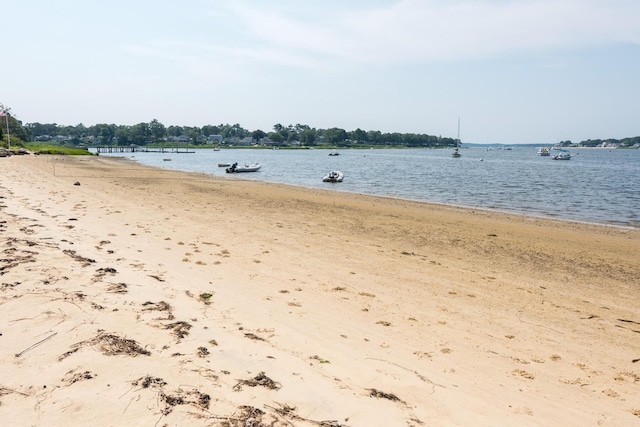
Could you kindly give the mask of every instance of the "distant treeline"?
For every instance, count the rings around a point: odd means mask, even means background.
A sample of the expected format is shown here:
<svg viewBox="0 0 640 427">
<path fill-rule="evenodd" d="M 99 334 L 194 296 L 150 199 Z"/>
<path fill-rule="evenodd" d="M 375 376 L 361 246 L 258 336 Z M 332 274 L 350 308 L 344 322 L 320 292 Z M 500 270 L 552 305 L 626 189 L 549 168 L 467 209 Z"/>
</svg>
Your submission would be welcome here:
<svg viewBox="0 0 640 427">
<path fill-rule="evenodd" d="M 276 123 L 270 132 L 259 130 L 250 131 L 237 124 L 206 125 L 201 127 L 164 125 L 155 119 L 150 122 L 133 125 L 98 124 L 88 127 L 81 124 L 74 126 L 52 124 L 30 123 L 24 125 L 9 113 L 8 120 L 12 140 L 49 142 L 53 141 L 60 144 L 70 146 L 109 145 L 128 146 L 132 144 L 138 145 L 169 144 L 178 143 L 196 146 L 209 144 L 222 145 L 247 145 L 310 146 L 327 145 L 343 147 L 356 146 L 440 147 L 456 146 L 456 139 L 425 134 L 405 133 L 384 133 L 373 130 L 366 131 L 358 129 L 351 131 L 335 127 L 326 129 L 319 129 L 300 124 L 284 126 Z M 563 141 L 558 144 L 564 146 L 640 148 L 640 136 L 621 139 L 591 139 L 574 144 L 570 141 Z M 0 130 L 0 137 L 3 137 L 4 125 Z"/>
<path fill-rule="evenodd" d="M 206 125 L 201 127 L 179 126 L 166 126 L 154 119 L 150 122 L 133 125 L 98 124 L 88 127 L 81 124 L 74 126 L 63 126 L 55 124 L 28 123 L 24 126 L 29 141 L 55 141 L 68 143 L 74 145 L 119 145 L 119 146 L 156 144 L 164 142 L 178 142 L 193 145 L 246 143 L 250 141 L 256 144 L 303 146 L 330 145 L 340 146 L 363 145 L 382 145 L 416 147 L 429 147 L 456 146 L 456 140 L 452 138 L 423 134 L 405 133 L 383 133 L 379 131 L 366 131 L 359 129 L 349 131 L 339 128 L 318 129 L 299 124 L 284 126 L 277 123 L 269 133 L 261 130 L 248 131 L 239 124 Z"/>
</svg>

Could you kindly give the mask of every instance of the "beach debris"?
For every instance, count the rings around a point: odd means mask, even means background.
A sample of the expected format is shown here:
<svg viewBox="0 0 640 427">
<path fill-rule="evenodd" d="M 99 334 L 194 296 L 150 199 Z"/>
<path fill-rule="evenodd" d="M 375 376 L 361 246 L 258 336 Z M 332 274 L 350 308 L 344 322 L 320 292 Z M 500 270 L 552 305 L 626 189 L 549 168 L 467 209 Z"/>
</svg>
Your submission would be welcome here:
<svg viewBox="0 0 640 427">
<path fill-rule="evenodd" d="M 13 288 L 21 284 L 23 282 L 15 281 L 17 282 L 9 283 L 4 283 L 4 282 L 0 285 L 0 289 Z"/>
<path fill-rule="evenodd" d="M 15 353 L 15 357 L 19 357 L 23 354 L 29 351 L 45 342 L 50 339 L 54 336 L 57 335 L 57 332 L 54 332 L 54 333 L 32 345 L 26 349 L 16 354 Z"/>
<path fill-rule="evenodd" d="M 66 249 L 68 250 L 63 250 L 63 253 L 73 258 L 77 261 L 82 262 L 84 267 L 96 262 L 95 260 L 88 258 L 86 258 L 76 254 L 76 251 L 70 250 Z"/>
<path fill-rule="evenodd" d="M 156 386 L 161 387 L 167 384 L 162 378 L 154 378 L 150 376 L 145 376 L 147 377 L 142 377 L 132 383 L 135 387 L 136 386 L 140 384 L 141 387 L 145 389 L 150 387 L 151 386 Z"/>
<path fill-rule="evenodd" d="M 0 397 L 14 393 L 19 394 L 23 396 L 29 396 L 28 394 L 18 391 L 17 390 L 8 388 L 0 385 Z"/>
<path fill-rule="evenodd" d="M 61 380 L 71 385 L 79 381 L 91 379 L 95 377 L 96 375 L 91 373 L 90 371 L 86 371 L 84 372 L 77 373 L 66 379 Z"/>
<path fill-rule="evenodd" d="M 210 353 L 206 347 L 199 347 L 198 350 L 198 357 L 203 358 L 210 354 Z"/>
<path fill-rule="evenodd" d="M 142 310 L 149 311 L 171 311 L 171 306 L 167 303 L 163 301 L 157 302 L 159 303 L 154 303 L 150 301 L 145 302 L 141 305 L 145 308 Z"/>
<path fill-rule="evenodd" d="M 156 303 L 150 302 L 152 301 L 148 301 L 142 304 L 143 308 L 142 311 L 158 311 L 166 313 L 166 317 L 162 318 L 156 318 L 156 320 L 174 320 L 175 316 L 172 313 L 172 307 L 167 303 L 163 301 L 160 301 Z"/>
<path fill-rule="evenodd" d="M 265 339 L 258 336 L 252 333 L 246 333 L 243 335 L 247 338 L 254 340 L 262 341 L 266 341 Z"/>
<path fill-rule="evenodd" d="M 165 325 L 165 329 L 171 329 L 173 334 L 179 339 L 185 338 L 189 333 L 188 331 L 191 329 L 192 325 L 184 321 L 180 321 Z"/>
<path fill-rule="evenodd" d="M 199 295 L 199 298 L 204 304 L 209 305 L 211 304 L 211 299 L 213 295 L 210 293 L 203 293 Z"/>
<path fill-rule="evenodd" d="M 75 181 L 73 185 L 78 186 L 80 186 L 81 185 L 79 181 Z"/>
<path fill-rule="evenodd" d="M 167 384 L 162 378 L 156 377 L 146 376 L 132 382 L 135 387 L 139 385 L 144 389 L 149 389 L 157 391 L 160 401 L 164 403 L 164 409 L 161 411 L 163 415 L 167 415 L 171 413 L 174 407 L 178 405 L 191 405 L 201 409 L 208 409 L 211 399 L 209 395 L 202 393 L 198 390 L 185 391 L 181 388 L 175 391 L 171 394 L 167 394 L 164 389 Z"/>
<path fill-rule="evenodd" d="M 79 350 L 79 347 L 72 350 L 66 352 L 60 356 L 58 357 L 58 361 L 61 361 L 68 357 Z"/>
<path fill-rule="evenodd" d="M 298 421 L 304 421 L 313 425 L 316 425 L 320 427 L 342 427 L 344 426 L 335 420 L 329 420 L 317 421 L 302 417 L 296 413 L 297 408 L 284 404 L 285 405 L 275 402 L 279 405 L 279 409 L 268 405 L 264 405 L 268 408 L 272 410 L 277 414 L 282 417 Z"/>
<path fill-rule="evenodd" d="M 393 401 L 397 401 L 403 403 L 405 403 L 395 395 L 391 393 L 387 393 L 380 391 L 376 389 L 368 389 L 366 390 L 370 391 L 369 396 L 371 397 L 382 398 L 387 399 Z"/>
<path fill-rule="evenodd" d="M 128 292 L 127 287 L 128 285 L 124 283 L 113 283 L 108 286 L 107 291 L 107 292 L 123 294 Z"/>
<path fill-rule="evenodd" d="M 267 425 L 263 419 L 265 412 L 257 408 L 247 405 L 243 405 L 235 408 L 241 412 L 237 415 L 234 414 L 230 419 L 234 422 L 233 427 L 238 426 L 238 427 L 251 426 L 260 426 Z"/>
<path fill-rule="evenodd" d="M 326 364 L 331 363 L 329 360 L 323 359 L 318 356 L 319 355 L 313 355 L 315 356 L 311 356 L 310 359 L 315 360 L 322 364 Z"/>
<path fill-rule="evenodd" d="M 20 245 L 35 246 L 38 244 L 30 241 L 12 238 L 7 240 L 6 243 L 7 249 L 3 250 L 4 257 L 0 260 L 3 264 L 0 268 L 0 276 L 5 274 L 9 270 L 23 263 L 31 263 L 36 261 L 35 256 L 38 252 L 29 251 L 24 249 L 20 250 L 14 247 Z"/>
<path fill-rule="evenodd" d="M 260 372 L 258 375 L 251 379 L 247 380 L 238 380 L 238 382 L 233 388 L 234 391 L 238 391 L 242 390 L 242 386 L 248 386 L 253 387 L 260 386 L 268 388 L 268 389 L 277 390 L 281 388 L 281 384 L 274 381 L 265 375 L 265 372 Z"/>
<path fill-rule="evenodd" d="M 151 353 L 147 350 L 143 348 L 134 340 L 121 338 L 113 334 L 99 333 L 97 336 L 89 340 L 82 341 L 73 345 L 72 348 L 79 348 L 85 345 L 96 346 L 106 355 L 114 355 L 125 354 L 134 357 L 141 354 L 149 356 Z"/>
<path fill-rule="evenodd" d="M 115 275 L 117 272 L 118 271 L 114 268 L 108 267 L 106 268 L 100 268 L 96 270 L 96 277 L 102 277 L 108 274 L 113 275 Z"/>
</svg>

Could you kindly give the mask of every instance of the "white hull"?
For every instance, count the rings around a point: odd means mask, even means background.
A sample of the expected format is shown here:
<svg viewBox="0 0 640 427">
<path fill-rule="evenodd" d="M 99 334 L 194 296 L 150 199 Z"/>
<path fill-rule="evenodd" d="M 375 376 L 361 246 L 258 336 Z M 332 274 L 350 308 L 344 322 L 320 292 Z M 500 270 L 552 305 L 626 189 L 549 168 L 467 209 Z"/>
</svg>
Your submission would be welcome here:
<svg viewBox="0 0 640 427">
<path fill-rule="evenodd" d="M 226 169 L 227 174 L 228 173 L 254 172 L 257 171 L 261 168 L 261 165 L 256 163 L 257 164 L 246 164 L 242 166 L 240 166 L 236 163 L 233 164 L 233 165 Z"/>
<path fill-rule="evenodd" d="M 339 171 L 331 171 L 323 177 L 323 182 L 342 182 L 343 180 L 343 173 Z"/>
</svg>

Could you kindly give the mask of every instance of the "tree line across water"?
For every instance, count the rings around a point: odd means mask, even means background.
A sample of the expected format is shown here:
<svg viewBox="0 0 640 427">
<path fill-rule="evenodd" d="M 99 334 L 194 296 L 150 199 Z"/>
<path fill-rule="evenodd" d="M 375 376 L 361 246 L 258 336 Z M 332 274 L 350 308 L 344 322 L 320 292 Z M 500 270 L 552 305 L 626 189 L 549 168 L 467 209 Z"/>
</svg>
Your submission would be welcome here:
<svg viewBox="0 0 640 427">
<path fill-rule="evenodd" d="M 270 145 L 308 147 L 322 145 L 342 147 L 383 146 L 412 147 L 454 147 L 458 141 L 454 138 L 412 133 L 384 133 L 373 130 L 366 131 L 358 129 L 351 131 L 336 127 L 325 129 L 319 129 L 300 124 L 284 126 L 278 122 L 269 133 L 259 129 L 250 131 L 237 124 L 206 125 L 201 127 L 191 126 L 166 126 L 156 119 L 134 125 L 98 124 L 86 127 L 82 123 L 75 126 L 52 124 L 42 124 L 37 122 L 24 124 L 12 116 L 9 109 L 0 104 L 0 111 L 6 111 L 12 145 L 19 146 L 26 142 L 40 141 L 45 142 L 54 141 L 60 144 L 70 146 L 107 145 L 125 146 L 136 145 L 154 145 L 179 143 L 197 146 L 210 144 L 223 145 L 234 145 L 243 140 L 250 139 L 254 144 L 261 145 L 266 142 Z M 573 145 L 571 141 L 562 141 L 559 145 L 568 146 L 576 145 L 590 147 L 601 146 L 605 144 L 627 148 L 636 148 L 640 146 L 640 136 L 619 140 L 611 139 L 607 140 L 591 139 Z M 5 126 L 0 126 L 1 145 L 6 146 Z"/>
<path fill-rule="evenodd" d="M 432 147 L 453 146 L 457 144 L 454 138 L 412 133 L 383 133 L 379 131 L 366 131 L 359 129 L 348 131 L 338 128 L 319 129 L 300 124 L 284 126 L 277 123 L 269 133 L 261 130 L 248 131 L 239 124 L 206 125 L 201 127 L 165 125 L 155 119 L 150 122 L 133 125 L 98 124 L 88 127 L 81 124 L 74 126 L 62 126 L 55 124 L 27 123 L 24 127 L 24 135 L 27 141 L 63 140 L 73 145 L 87 144 L 128 146 L 132 144 L 139 145 L 147 145 L 178 141 L 196 146 L 210 144 L 214 141 L 221 144 L 232 144 L 248 138 L 258 144 L 268 141 L 270 145 L 289 146 L 312 146 L 328 144 L 338 146 L 363 145 L 382 145 L 416 147 Z M 212 140 L 211 136 L 219 136 Z"/>
</svg>

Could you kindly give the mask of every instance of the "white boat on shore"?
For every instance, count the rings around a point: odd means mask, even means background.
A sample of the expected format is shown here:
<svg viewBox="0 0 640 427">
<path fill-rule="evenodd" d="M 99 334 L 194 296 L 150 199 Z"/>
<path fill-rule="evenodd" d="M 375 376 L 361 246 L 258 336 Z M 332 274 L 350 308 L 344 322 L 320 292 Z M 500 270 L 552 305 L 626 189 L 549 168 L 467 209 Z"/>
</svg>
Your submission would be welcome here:
<svg viewBox="0 0 640 427">
<path fill-rule="evenodd" d="M 262 166 L 258 163 L 240 165 L 236 162 L 226 169 L 226 173 L 234 173 L 249 172 L 253 172 L 258 171 L 261 167 Z"/>
<path fill-rule="evenodd" d="M 324 176 L 323 178 L 323 182 L 342 182 L 344 176 L 342 172 L 341 171 L 333 170 L 335 171 L 331 171 Z"/>
</svg>

